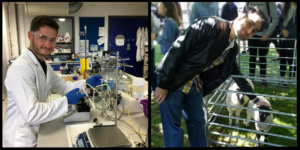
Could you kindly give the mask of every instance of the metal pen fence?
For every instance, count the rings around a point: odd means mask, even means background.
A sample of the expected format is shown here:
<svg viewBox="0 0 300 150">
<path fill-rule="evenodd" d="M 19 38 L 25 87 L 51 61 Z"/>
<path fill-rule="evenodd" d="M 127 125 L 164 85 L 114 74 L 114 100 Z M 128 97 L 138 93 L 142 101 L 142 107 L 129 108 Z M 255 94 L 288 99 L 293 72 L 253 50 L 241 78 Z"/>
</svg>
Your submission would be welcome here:
<svg viewBox="0 0 300 150">
<path fill-rule="evenodd" d="M 276 111 L 261 110 L 257 109 L 249 108 L 245 105 L 242 107 L 236 106 L 226 105 L 226 96 L 228 92 L 232 93 L 249 94 L 254 94 L 248 92 L 236 91 L 228 90 L 230 86 L 234 83 L 233 79 L 231 77 L 240 78 L 247 78 L 252 79 L 255 81 L 266 80 L 271 83 L 278 83 L 279 81 L 290 82 L 290 84 L 297 85 L 296 78 L 286 78 L 282 79 L 280 76 L 278 67 L 280 63 L 271 63 L 267 61 L 267 71 L 271 72 L 271 74 L 264 77 L 249 76 L 249 73 L 245 72 L 245 71 L 241 73 L 244 75 L 233 75 L 226 81 L 210 94 L 203 99 L 203 108 L 205 115 L 206 124 L 206 128 L 207 144 L 213 143 L 232 147 L 236 147 L 238 145 L 234 145 L 224 142 L 215 140 L 210 138 L 211 135 L 215 135 L 220 136 L 234 138 L 246 141 L 268 145 L 272 146 L 281 147 L 286 146 L 276 143 L 264 142 L 242 137 L 230 135 L 213 131 L 211 127 L 214 126 L 218 126 L 224 128 L 228 128 L 232 129 L 236 131 L 246 131 L 266 135 L 273 136 L 290 140 L 297 140 L 297 138 L 284 135 L 257 131 L 254 129 L 250 129 L 229 125 L 221 124 L 215 121 L 218 117 L 230 119 L 236 119 L 254 123 L 266 124 L 278 127 L 293 129 L 297 130 L 297 127 L 290 126 L 286 125 L 281 125 L 274 123 L 258 122 L 260 121 L 250 120 L 246 118 L 237 117 L 233 117 L 226 115 L 220 114 L 223 107 L 225 108 L 227 107 L 244 109 L 241 111 L 251 110 L 255 111 L 268 112 L 273 114 L 280 115 L 287 117 L 297 117 L 297 114 L 288 113 Z M 271 40 L 295 40 L 294 48 L 280 48 L 276 47 L 277 49 L 288 50 L 294 50 L 293 57 L 283 57 L 289 59 L 293 59 L 293 66 L 297 66 L 296 47 L 297 39 L 273 38 L 268 38 Z M 261 93 L 255 93 L 256 96 L 262 96 L 272 98 L 282 99 L 292 101 L 297 101 L 297 98 L 291 97 L 273 95 Z M 240 57 L 249 57 L 249 55 L 245 55 L 241 56 L 239 52 L 237 58 L 237 62 L 241 69 L 250 69 L 246 67 L 243 67 L 243 63 L 249 65 L 249 61 L 241 61 Z M 250 46 L 240 46 L 241 41 L 238 39 L 238 44 L 240 48 L 248 47 Z M 297 76 L 297 71 L 292 70 L 292 72 L 295 72 L 295 76 Z M 271 65 L 276 66 L 276 69 L 271 67 Z M 271 56 L 263 56 L 269 58 Z M 258 38 L 251 38 L 254 39 L 260 39 Z M 269 48 L 268 46 L 264 48 Z M 282 56 L 278 58 L 283 58 Z M 209 105 L 211 107 L 208 109 Z"/>
</svg>

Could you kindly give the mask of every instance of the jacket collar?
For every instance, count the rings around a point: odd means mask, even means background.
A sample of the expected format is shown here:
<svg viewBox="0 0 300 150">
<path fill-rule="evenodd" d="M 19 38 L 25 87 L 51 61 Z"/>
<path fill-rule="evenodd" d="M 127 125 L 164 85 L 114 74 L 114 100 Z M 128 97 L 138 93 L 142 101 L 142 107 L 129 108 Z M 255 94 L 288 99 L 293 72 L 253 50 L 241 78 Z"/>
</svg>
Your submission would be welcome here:
<svg viewBox="0 0 300 150">
<path fill-rule="evenodd" d="M 25 48 L 22 52 L 22 54 L 24 54 L 28 56 L 29 56 L 29 57 L 32 61 L 33 63 L 37 65 L 39 62 L 36 57 L 33 53 L 32 51 L 27 48 Z"/>
<path fill-rule="evenodd" d="M 233 25 L 233 21 L 228 21 L 229 30 L 231 31 L 232 25 Z M 234 34 L 237 36 L 237 31 L 238 30 L 234 29 Z M 237 38 L 238 38 L 239 37 L 237 37 Z"/>
<path fill-rule="evenodd" d="M 169 21 L 169 17 L 166 17 L 165 20 L 166 23 L 168 19 Z"/>
<path fill-rule="evenodd" d="M 44 72 L 41 65 L 39 65 L 39 61 L 38 61 L 36 56 L 34 55 L 32 51 L 27 48 L 26 48 L 22 51 L 22 55 L 23 54 L 29 57 L 33 63 L 37 66 L 42 73 L 44 73 Z M 49 66 L 46 62 L 47 68 L 47 75 L 49 71 L 48 70 Z"/>
</svg>

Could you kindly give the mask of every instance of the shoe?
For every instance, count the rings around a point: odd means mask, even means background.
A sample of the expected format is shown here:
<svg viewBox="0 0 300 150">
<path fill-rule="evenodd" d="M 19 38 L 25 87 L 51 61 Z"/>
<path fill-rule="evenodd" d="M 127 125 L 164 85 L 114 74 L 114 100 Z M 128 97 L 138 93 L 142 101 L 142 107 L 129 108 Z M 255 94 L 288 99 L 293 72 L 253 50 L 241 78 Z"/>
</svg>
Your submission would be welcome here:
<svg viewBox="0 0 300 150">
<path fill-rule="evenodd" d="M 246 51 L 242 51 L 241 54 L 246 54 Z"/>
<path fill-rule="evenodd" d="M 268 82 L 264 81 L 261 81 L 264 86 L 268 86 L 269 85 Z"/>
<path fill-rule="evenodd" d="M 279 57 L 272 59 L 272 61 L 277 61 L 281 59 L 277 58 Z"/>
<path fill-rule="evenodd" d="M 289 87 L 289 85 L 284 83 L 280 85 L 282 86 L 280 87 Z"/>
</svg>

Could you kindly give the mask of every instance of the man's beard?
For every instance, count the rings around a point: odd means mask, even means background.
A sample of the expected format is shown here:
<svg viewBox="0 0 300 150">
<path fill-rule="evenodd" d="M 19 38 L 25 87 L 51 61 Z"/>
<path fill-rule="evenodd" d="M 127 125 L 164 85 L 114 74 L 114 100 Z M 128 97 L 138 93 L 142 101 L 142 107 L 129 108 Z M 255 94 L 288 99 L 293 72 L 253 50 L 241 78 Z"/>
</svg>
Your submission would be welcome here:
<svg viewBox="0 0 300 150">
<path fill-rule="evenodd" d="M 41 48 L 38 48 L 35 44 L 33 39 L 32 41 L 32 47 L 33 51 L 39 55 L 43 56 L 44 57 L 48 56 L 49 55 L 51 54 L 45 55 L 40 53 L 39 50 L 41 50 Z"/>
<path fill-rule="evenodd" d="M 240 32 L 238 32 L 238 38 L 241 40 L 246 40 L 246 37 L 244 36 L 245 35 Z"/>
</svg>

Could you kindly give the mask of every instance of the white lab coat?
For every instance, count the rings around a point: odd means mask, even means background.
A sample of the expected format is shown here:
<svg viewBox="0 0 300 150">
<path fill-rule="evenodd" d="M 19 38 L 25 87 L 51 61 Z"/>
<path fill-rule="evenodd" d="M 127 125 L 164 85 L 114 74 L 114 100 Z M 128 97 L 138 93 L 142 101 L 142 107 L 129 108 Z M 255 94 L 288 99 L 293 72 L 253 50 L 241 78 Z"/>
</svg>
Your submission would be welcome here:
<svg viewBox="0 0 300 150">
<path fill-rule="evenodd" d="M 145 49 L 144 40 L 145 42 L 144 33 L 144 28 L 140 29 L 142 28 L 140 26 L 137 31 L 137 38 L 136 43 L 137 49 L 136 58 L 137 62 L 142 61 L 144 57 L 144 47 Z"/>
<path fill-rule="evenodd" d="M 68 102 L 66 96 L 56 99 L 52 101 L 46 102 L 47 98 L 52 91 L 59 94 L 64 95 L 74 88 L 82 88 L 85 84 L 85 80 L 81 80 L 74 83 L 70 82 L 58 77 L 50 65 L 46 62 L 47 68 L 47 77 L 45 74 L 39 62 L 32 52 L 26 48 L 22 53 L 12 64 L 8 69 L 5 81 L 5 85 L 7 89 L 8 101 L 8 106 L 6 110 L 6 117 L 3 126 L 3 147 L 34 147 L 37 143 L 37 136 L 40 124 L 53 120 L 66 114 L 68 109 Z"/>
<path fill-rule="evenodd" d="M 148 42 L 148 31 L 147 27 L 145 27 L 144 32 L 144 43 L 147 42 Z"/>
</svg>

